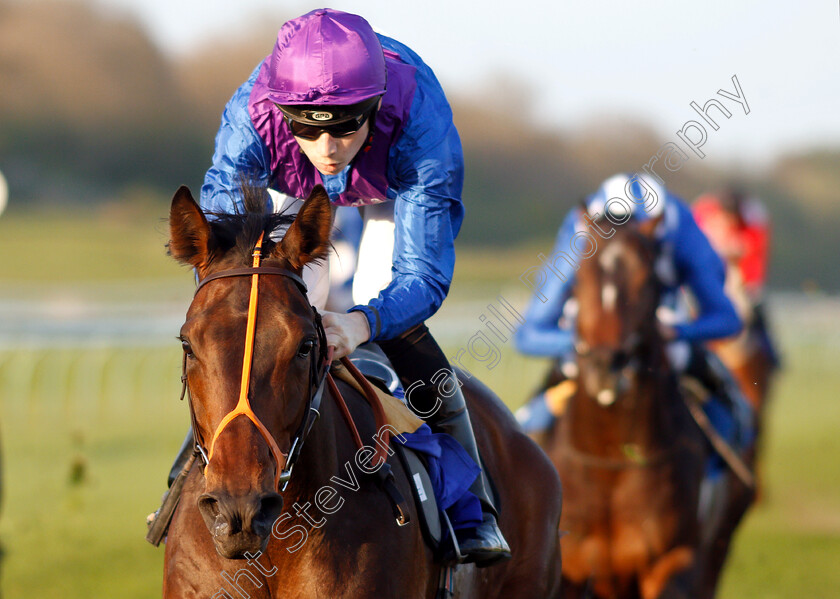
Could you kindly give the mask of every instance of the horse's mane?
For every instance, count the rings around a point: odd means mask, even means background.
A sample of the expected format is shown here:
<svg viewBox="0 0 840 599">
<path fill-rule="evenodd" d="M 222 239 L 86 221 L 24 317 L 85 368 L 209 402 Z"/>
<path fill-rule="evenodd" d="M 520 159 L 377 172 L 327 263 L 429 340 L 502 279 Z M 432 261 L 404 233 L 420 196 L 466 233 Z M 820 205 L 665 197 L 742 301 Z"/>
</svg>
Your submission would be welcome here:
<svg viewBox="0 0 840 599">
<path fill-rule="evenodd" d="M 269 235 L 276 229 L 289 226 L 295 219 L 295 215 L 284 212 L 275 213 L 270 210 L 271 201 L 266 186 L 249 182 L 239 184 L 239 193 L 243 203 L 233 202 L 235 213 L 206 212 L 216 244 L 215 252 L 218 257 L 226 255 L 232 251 L 239 253 L 246 262 L 250 261 L 250 256 L 261 234 L 264 234 L 263 246 L 264 252 L 269 253 L 275 244 Z"/>
<path fill-rule="evenodd" d="M 641 233 L 639 223 L 635 219 L 631 219 L 622 224 L 617 224 L 606 217 L 606 214 L 598 214 L 597 218 L 592 219 L 593 224 L 603 230 L 612 228 L 623 239 L 647 250 L 651 250 L 654 243 L 648 236 Z M 599 243 L 602 241 L 608 242 L 616 238 L 614 234 L 605 240 L 603 237 L 599 237 Z"/>
</svg>

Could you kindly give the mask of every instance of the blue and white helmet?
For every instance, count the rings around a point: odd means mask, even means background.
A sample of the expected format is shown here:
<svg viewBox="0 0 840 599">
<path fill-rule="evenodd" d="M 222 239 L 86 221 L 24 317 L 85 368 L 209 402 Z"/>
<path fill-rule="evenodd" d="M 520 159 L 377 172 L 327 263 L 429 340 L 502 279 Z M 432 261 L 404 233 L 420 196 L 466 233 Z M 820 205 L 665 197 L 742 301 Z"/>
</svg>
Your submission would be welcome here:
<svg viewBox="0 0 840 599">
<path fill-rule="evenodd" d="M 612 223 L 619 224 L 626 222 L 632 217 L 640 222 L 658 217 L 664 213 L 667 194 L 666 188 L 645 173 L 639 174 L 619 173 L 608 178 L 600 186 L 597 191 L 586 198 L 587 211 L 592 215 L 597 214 L 607 216 Z"/>
</svg>

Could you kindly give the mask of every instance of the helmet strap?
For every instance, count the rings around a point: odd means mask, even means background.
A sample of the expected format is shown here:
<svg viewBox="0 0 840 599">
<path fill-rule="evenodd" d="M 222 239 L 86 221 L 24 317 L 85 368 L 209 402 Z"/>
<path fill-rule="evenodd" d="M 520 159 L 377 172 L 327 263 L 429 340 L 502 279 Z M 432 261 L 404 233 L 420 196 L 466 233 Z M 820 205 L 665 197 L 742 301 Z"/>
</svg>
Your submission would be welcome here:
<svg viewBox="0 0 840 599">
<path fill-rule="evenodd" d="M 362 147 L 360 151 L 365 153 L 369 151 L 371 147 L 374 136 L 375 130 L 376 117 L 377 115 L 379 107 L 377 103 L 372 110 L 370 116 L 368 117 L 369 129 L 369 133 L 367 139 Z"/>
</svg>

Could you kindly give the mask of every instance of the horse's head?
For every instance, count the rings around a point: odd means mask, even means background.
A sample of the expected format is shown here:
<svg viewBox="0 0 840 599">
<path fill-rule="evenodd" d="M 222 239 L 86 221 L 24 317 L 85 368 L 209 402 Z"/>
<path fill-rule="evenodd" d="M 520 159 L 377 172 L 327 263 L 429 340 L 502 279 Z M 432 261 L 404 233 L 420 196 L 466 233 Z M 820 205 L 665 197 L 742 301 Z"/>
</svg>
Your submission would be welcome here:
<svg viewBox="0 0 840 599">
<path fill-rule="evenodd" d="M 656 324 L 656 310 L 659 304 L 660 284 L 654 269 L 656 254 L 653 232 L 659 222 L 658 218 L 639 223 L 633 220 L 614 228 L 615 233 L 607 239 L 598 238 L 597 247 L 592 256 L 581 261 L 575 288 L 575 295 L 578 305 L 576 350 L 580 367 L 580 378 L 586 393 L 605 406 L 611 405 L 619 395 L 628 390 L 632 377 L 640 367 L 640 354 L 651 348 L 658 335 Z M 605 229 L 610 229 L 609 223 L 603 222 Z"/>
<path fill-rule="evenodd" d="M 291 217 L 265 213 L 265 195 L 250 189 L 246 194 L 246 214 L 219 216 L 209 222 L 185 186 L 174 195 L 171 207 L 169 252 L 177 261 L 195 267 L 200 282 L 179 335 L 184 349 L 184 375 L 190 394 L 195 438 L 207 462 L 204 471 L 206 486 L 198 506 L 220 555 L 229 558 L 243 557 L 244 553 L 264 550 L 274 522 L 283 508 L 277 482 L 298 431 L 308 416 L 313 387 L 326 355 L 322 327 L 307 299 L 299 276 L 305 263 L 325 257 L 329 244 L 331 210 L 326 192 L 319 186 L 309 197 L 290 226 Z M 290 227 L 279 243 L 269 237 L 278 226 Z M 261 238 L 260 257 L 253 258 Z M 254 276 L 255 259 L 260 271 Z"/>
</svg>

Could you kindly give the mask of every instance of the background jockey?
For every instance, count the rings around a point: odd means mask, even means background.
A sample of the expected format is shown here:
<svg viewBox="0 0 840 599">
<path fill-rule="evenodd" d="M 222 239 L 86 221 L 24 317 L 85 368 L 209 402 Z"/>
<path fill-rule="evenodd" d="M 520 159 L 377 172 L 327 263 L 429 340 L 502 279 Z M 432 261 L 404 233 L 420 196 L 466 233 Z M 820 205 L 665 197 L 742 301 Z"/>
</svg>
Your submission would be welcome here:
<svg viewBox="0 0 840 599">
<path fill-rule="evenodd" d="M 423 322 L 437 311 L 448 292 L 454 268 L 454 241 L 462 223 L 463 154 L 449 104 L 432 70 L 410 49 L 395 40 L 375 33 L 362 17 L 329 9 L 318 9 L 283 24 L 272 52 L 251 74 L 225 107 L 216 141 L 215 152 L 201 192 L 201 204 L 206 213 L 230 213 L 240 208 L 240 179 L 269 186 L 273 210 L 295 212 L 317 183 L 325 186 L 334 206 L 359 207 L 364 221 L 353 285 L 353 305 L 348 311 L 324 312 L 323 321 L 329 345 L 336 347 L 335 358 L 346 356 L 362 343 L 376 341 L 388 356 L 409 393 L 410 404 L 434 429 L 457 438 L 478 465 L 480 461 L 464 398 L 446 357 Z M 497 515 L 483 473 L 470 489 L 482 502 L 483 520 L 474 537 L 460 543 L 467 560 L 483 566 L 511 556 L 497 523 Z M 323 310 L 329 285 L 328 262 L 303 271 L 313 305 Z"/>
<path fill-rule="evenodd" d="M 757 333 L 774 365 L 778 366 L 779 358 L 768 329 L 763 304 L 770 252 L 771 230 L 770 221 L 766 208 L 757 197 L 748 195 L 736 187 L 731 187 L 718 194 L 706 194 L 698 197 L 692 206 L 693 216 L 727 266 L 727 292 L 739 310 L 741 316 Z"/>
<path fill-rule="evenodd" d="M 587 213 L 594 219 L 596 213 L 603 215 L 607 204 L 612 198 L 627 198 L 631 192 L 636 199 L 625 204 L 633 208 L 632 217 L 638 221 L 659 218 L 654 234 L 658 249 L 655 270 L 664 288 L 658 313 L 660 333 L 668 342 L 668 355 L 673 367 L 695 377 L 716 397 L 721 399 L 730 413 L 749 409 L 731 376 L 719 360 L 704 347 L 703 342 L 735 335 L 741 330 L 741 322 L 731 302 L 724 293 L 724 266 L 697 224 L 685 203 L 654 180 L 644 175 L 636 176 L 628 192 L 627 185 L 634 177 L 628 174 L 619 174 L 605 180 L 596 192 L 586 198 Z M 575 270 L 563 262 L 565 281 L 546 269 L 544 285 L 530 303 L 523 324 L 516 333 L 515 341 L 518 349 L 525 354 L 554 357 L 562 361 L 572 359 L 574 352 L 575 308 L 570 299 L 575 281 Z M 526 432 L 540 432 L 552 423 L 553 417 L 546 406 L 544 392 L 516 413 Z M 567 216 L 560 227 L 554 250 L 568 252 L 574 233 L 589 230 L 581 208 L 576 207 Z M 683 289 L 690 293 L 696 305 L 696 317 L 690 321 L 687 308 L 680 295 Z"/>
<path fill-rule="evenodd" d="M 699 197 L 692 206 L 692 212 L 696 221 L 720 256 L 727 262 L 737 266 L 743 284 L 751 297 L 757 300 L 763 296 L 769 257 L 770 233 L 770 224 L 766 209 L 757 197 L 747 197 L 741 190 L 731 188 L 719 194 L 706 194 Z"/>
</svg>

